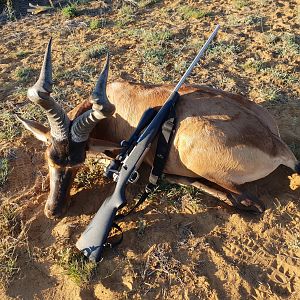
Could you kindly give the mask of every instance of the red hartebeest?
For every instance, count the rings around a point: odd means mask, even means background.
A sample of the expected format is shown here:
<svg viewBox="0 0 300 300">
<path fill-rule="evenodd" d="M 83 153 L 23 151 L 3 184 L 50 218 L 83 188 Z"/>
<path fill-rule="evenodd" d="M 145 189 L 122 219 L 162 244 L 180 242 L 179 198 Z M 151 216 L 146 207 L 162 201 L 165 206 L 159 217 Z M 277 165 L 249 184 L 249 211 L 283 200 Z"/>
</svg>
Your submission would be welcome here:
<svg viewBox="0 0 300 300">
<path fill-rule="evenodd" d="M 242 189 L 241 185 L 267 176 L 281 164 L 285 165 L 298 172 L 300 168 L 297 159 L 280 137 L 277 126 L 270 114 L 263 108 L 241 96 L 211 88 L 194 85 L 186 85 L 180 89 L 180 98 L 176 107 L 177 124 L 168 159 L 164 171 L 170 181 L 180 183 L 193 185 L 220 199 L 229 200 L 239 208 L 261 212 L 265 209 L 260 200 Z M 28 90 L 29 99 L 43 108 L 48 118 L 50 129 L 36 122 L 20 118 L 21 122 L 40 140 L 49 144 L 45 155 L 49 165 L 50 181 L 50 193 L 45 206 L 45 214 L 49 217 L 58 217 L 65 211 L 72 181 L 79 167 L 85 160 L 87 151 L 101 151 L 117 149 L 121 140 L 129 138 L 144 111 L 149 107 L 160 108 L 173 89 L 173 85 L 161 85 L 153 86 L 124 82 L 114 82 L 107 85 L 109 62 L 108 56 L 90 101 L 83 102 L 68 114 L 49 96 L 52 91 L 51 44 L 50 40 L 45 55 L 43 66 L 38 80 L 35 85 Z M 147 154 L 146 161 L 151 163 L 155 149 Z M 203 179 L 218 185 L 217 189 L 203 183 Z"/>
</svg>

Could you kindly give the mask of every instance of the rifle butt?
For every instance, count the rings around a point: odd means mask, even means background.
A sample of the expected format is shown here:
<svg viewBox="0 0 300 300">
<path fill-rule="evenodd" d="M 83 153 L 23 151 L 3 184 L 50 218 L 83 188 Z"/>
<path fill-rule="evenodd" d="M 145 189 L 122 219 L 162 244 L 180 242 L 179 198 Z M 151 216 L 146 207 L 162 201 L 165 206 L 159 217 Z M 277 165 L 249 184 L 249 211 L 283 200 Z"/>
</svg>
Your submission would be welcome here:
<svg viewBox="0 0 300 300">
<path fill-rule="evenodd" d="M 76 244 L 76 246 L 90 261 L 97 262 L 101 261 L 101 255 L 108 236 L 118 209 L 123 202 L 121 195 L 120 194 L 118 198 L 116 195 L 112 195 L 111 197 L 107 198 L 98 211 L 90 223 L 80 237 Z"/>
</svg>

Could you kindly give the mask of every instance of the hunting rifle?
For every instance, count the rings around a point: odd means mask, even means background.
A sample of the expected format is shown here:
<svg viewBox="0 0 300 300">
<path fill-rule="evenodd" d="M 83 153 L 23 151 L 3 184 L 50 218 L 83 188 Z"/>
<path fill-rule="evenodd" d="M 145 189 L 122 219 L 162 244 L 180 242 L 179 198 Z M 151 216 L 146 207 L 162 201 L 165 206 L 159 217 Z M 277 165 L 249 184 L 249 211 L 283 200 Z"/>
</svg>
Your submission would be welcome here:
<svg viewBox="0 0 300 300">
<path fill-rule="evenodd" d="M 105 200 L 92 220 L 77 242 L 76 247 L 80 250 L 92 261 L 98 262 L 101 258 L 102 251 L 110 231 L 113 225 L 113 221 L 118 210 L 126 204 L 125 192 L 126 186 L 128 182 L 134 182 L 138 179 L 138 175 L 137 171 L 152 143 L 169 114 L 170 109 L 175 105 L 176 101 L 179 97 L 178 91 L 184 82 L 200 59 L 217 33 L 220 27 L 218 24 L 213 32 L 200 50 L 195 58 L 172 92 L 167 100 L 154 117 L 149 123 L 149 115 L 152 115 L 151 111 L 146 114 L 146 122 L 138 125 L 138 130 L 132 135 L 136 137 L 131 142 L 135 141 L 134 146 L 130 147 L 125 143 L 124 148 L 127 150 L 121 151 L 119 158 L 109 171 L 112 171 L 117 182 L 115 189 L 112 195 Z M 141 133 L 143 127 L 147 128 Z M 116 170 L 120 167 L 120 171 Z"/>
</svg>

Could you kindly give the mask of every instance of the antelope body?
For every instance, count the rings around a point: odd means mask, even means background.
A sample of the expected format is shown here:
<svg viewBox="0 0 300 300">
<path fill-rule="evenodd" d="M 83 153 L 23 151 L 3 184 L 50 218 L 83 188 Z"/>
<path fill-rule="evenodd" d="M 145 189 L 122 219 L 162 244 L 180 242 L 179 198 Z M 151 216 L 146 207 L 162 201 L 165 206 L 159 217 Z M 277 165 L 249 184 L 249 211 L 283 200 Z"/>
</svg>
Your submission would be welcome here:
<svg viewBox="0 0 300 300">
<path fill-rule="evenodd" d="M 258 199 L 241 188 L 241 184 L 265 177 L 282 164 L 299 172 L 299 163 L 287 145 L 281 140 L 276 123 L 266 110 L 241 96 L 206 87 L 194 85 L 182 87 L 179 91 L 180 95 L 176 108 L 177 125 L 164 171 L 169 177 L 170 181 L 186 184 L 191 184 L 223 200 L 228 199 L 235 205 L 246 210 L 263 211 L 263 205 Z M 87 151 L 103 151 L 118 149 L 121 140 L 129 138 L 144 111 L 149 107 L 160 108 L 175 87 L 171 85 L 154 86 L 124 82 L 115 82 L 107 85 L 108 59 L 98 81 L 91 101 L 86 101 L 74 108 L 67 116 L 50 96 L 51 88 L 51 73 L 50 40 L 39 80 L 28 92 L 29 99 L 42 106 L 46 111 L 52 132 L 38 123 L 20 118 L 24 125 L 35 134 L 35 136 L 49 144 L 46 155 L 48 161 L 50 177 L 50 194 L 46 203 L 45 212 L 48 217 L 55 217 L 61 215 L 67 205 L 68 192 L 79 165 L 83 163 Z M 220 189 L 214 189 L 200 182 L 203 178 L 218 185 Z M 145 160 L 151 164 L 155 151 L 155 147 L 151 148 Z"/>
</svg>

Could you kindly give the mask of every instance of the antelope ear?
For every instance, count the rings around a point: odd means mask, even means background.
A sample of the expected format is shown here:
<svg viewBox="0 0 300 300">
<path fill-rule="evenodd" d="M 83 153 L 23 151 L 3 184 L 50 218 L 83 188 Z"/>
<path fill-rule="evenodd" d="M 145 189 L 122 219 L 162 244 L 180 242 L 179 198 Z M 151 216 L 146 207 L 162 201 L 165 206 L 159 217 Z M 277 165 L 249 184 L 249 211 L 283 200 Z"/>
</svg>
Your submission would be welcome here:
<svg viewBox="0 0 300 300">
<path fill-rule="evenodd" d="M 98 153 L 102 153 L 105 151 L 110 151 L 117 150 L 121 149 L 121 146 L 117 143 L 112 142 L 103 140 L 90 138 L 88 141 L 88 150 L 89 152 Z"/>
<path fill-rule="evenodd" d="M 44 142 L 48 144 L 50 143 L 49 136 L 50 138 L 49 132 L 50 130 L 46 127 L 39 123 L 35 121 L 29 120 L 27 120 L 21 117 L 16 115 L 17 119 L 23 124 L 25 128 L 32 132 L 37 139 Z"/>
</svg>

